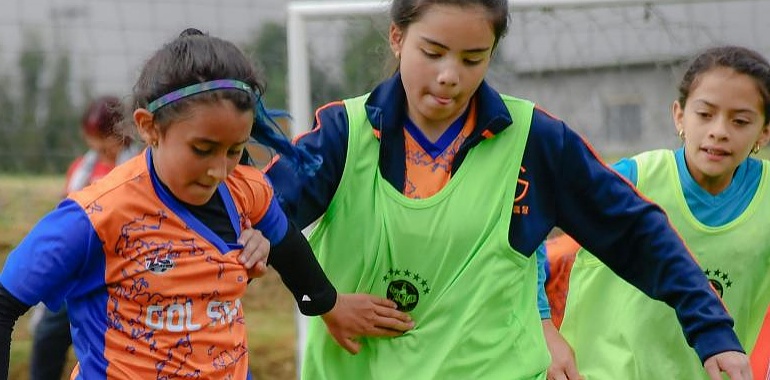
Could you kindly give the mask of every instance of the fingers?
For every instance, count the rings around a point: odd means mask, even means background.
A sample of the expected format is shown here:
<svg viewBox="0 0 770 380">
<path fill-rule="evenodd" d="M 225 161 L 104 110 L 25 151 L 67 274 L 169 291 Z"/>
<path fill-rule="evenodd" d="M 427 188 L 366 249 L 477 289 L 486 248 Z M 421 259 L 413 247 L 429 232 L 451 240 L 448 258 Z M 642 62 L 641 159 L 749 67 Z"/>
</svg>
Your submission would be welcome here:
<svg viewBox="0 0 770 380">
<path fill-rule="evenodd" d="M 704 366 L 708 375 L 711 380 L 721 380 L 722 378 L 720 372 L 720 371 L 717 367 L 712 365 L 713 366 Z"/>
<path fill-rule="evenodd" d="M 247 218 L 245 218 L 244 221 L 244 229 L 250 229 L 252 228 L 252 224 L 250 220 Z"/>
<path fill-rule="evenodd" d="M 371 329 L 367 335 L 369 337 L 397 337 L 403 335 L 403 331 L 387 328 L 376 327 Z"/>
<path fill-rule="evenodd" d="M 377 317 L 374 328 L 384 328 L 395 332 L 400 335 L 407 331 L 411 330 L 414 326 L 414 321 L 410 320 L 406 321 L 399 319 L 387 317 Z"/>
<path fill-rule="evenodd" d="M 565 364 L 565 375 L 566 375 L 565 379 L 570 380 L 581 380 L 583 379 L 581 375 L 579 373 L 577 369 L 575 360 L 574 359 L 569 361 L 569 362 Z"/>
<path fill-rule="evenodd" d="M 385 298 L 372 295 L 368 295 L 371 299 L 371 300 L 374 304 L 392 309 L 397 309 L 397 304 L 391 300 Z"/>
<path fill-rule="evenodd" d="M 709 378 L 714 380 L 718 380 L 722 379 L 721 371 L 725 373 L 730 380 L 750 380 L 752 376 L 747 356 L 743 352 L 727 351 L 715 355 L 708 358 L 704 363 L 704 368 L 708 374 Z"/>
<path fill-rule="evenodd" d="M 256 263 L 253 267 L 249 268 L 247 272 L 249 278 L 258 278 L 264 276 L 267 272 L 267 267 L 266 262 L 262 261 Z"/>
<path fill-rule="evenodd" d="M 547 377 L 547 380 L 569 380 L 569 379 L 565 373 L 561 372 L 555 373 L 556 374 L 551 374 L 549 370 L 549 373 Z"/>
<path fill-rule="evenodd" d="M 751 379 L 751 375 L 745 376 L 740 369 L 732 368 L 733 369 L 726 370 L 727 377 L 732 380 L 749 380 Z M 718 377 L 718 379 L 723 379 L 720 377 Z"/>
<path fill-rule="evenodd" d="M 345 350 L 354 355 L 358 353 L 360 350 L 360 343 L 351 338 L 344 338 L 340 339 L 335 339 Z"/>
<path fill-rule="evenodd" d="M 547 380 L 583 380 L 583 377 L 580 375 L 575 367 L 568 365 L 564 366 L 556 365 L 552 365 L 547 372 Z"/>
<path fill-rule="evenodd" d="M 382 317 L 389 318 L 400 321 L 406 323 L 412 322 L 412 319 L 410 315 L 399 310 L 387 307 L 377 306 L 374 310 L 377 315 Z"/>
<path fill-rule="evenodd" d="M 239 262 L 249 269 L 253 267 L 260 262 L 266 265 L 267 258 L 269 254 L 270 244 L 268 240 L 262 235 L 260 231 L 251 229 L 245 229 L 238 242 L 244 246 L 238 258 Z"/>
</svg>

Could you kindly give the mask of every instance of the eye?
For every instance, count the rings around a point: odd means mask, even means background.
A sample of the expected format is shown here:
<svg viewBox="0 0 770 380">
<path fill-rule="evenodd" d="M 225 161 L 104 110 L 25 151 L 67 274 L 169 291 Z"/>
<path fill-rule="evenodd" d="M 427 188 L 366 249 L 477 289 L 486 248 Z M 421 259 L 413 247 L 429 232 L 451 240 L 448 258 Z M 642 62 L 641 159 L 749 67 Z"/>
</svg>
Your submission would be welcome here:
<svg viewBox="0 0 770 380">
<path fill-rule="evenodd" d="M 232 149 L 227 151 L 228 156 L 235 157 L 239 157 L 242 155 L 244 148 L 240 148 L 236 149 Z"/>
<path fill-rule="evenodd" d="M 711 117 L 711 115 L 709 112 L 703 111 L 697 111 L 694 113 L 700 117 L 706 119 Z"/>
<path fill-rule="evenodd" d="M 441 54 L 436 52 L 423 49 L 422 50 L 423 54 L 427 57 L 433 59 L 438 58 L 442 55 Z"/>
<path fill-rule="evenodd" d="M 203 149 L 198 147 L 192 146 L 191 150 L 192 148 L 193 153 L 199 156 L 205 156 L 210 154 L 211 153 L 211 149 Z"/>
<path fill-rule="evenodd" d="M 733 121 L 735 125 L 742 126 L 750 125 L 751 123 L 751 121 L 750 120 L 742 119 L 736 119 Z"/>
<path fill-rule="evenodd" d="M 462 61 L 464 61 L 464 63 L 470 66 L 474 66 L 479 64 L 483 62 L 483 58 L 466 58 Z"/>
</svg>

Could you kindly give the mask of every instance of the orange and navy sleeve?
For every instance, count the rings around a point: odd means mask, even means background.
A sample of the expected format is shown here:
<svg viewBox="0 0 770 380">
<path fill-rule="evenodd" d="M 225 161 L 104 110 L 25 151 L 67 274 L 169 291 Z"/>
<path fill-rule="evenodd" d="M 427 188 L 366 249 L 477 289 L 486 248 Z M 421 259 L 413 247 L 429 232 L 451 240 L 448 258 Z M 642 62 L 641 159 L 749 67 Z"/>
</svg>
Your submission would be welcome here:
<svg viewBox="0 0 770 380">
<path fill-rule="evenodd" d="M 347 151 L 349 129 L 346 110 L 343 102 L 333 102 L 317 109 L 312 131 L 295 138 L 295 144 L 304 148 L 311 154 L 321 158 L 322 164 L 313 176 L 307 176 L 297 173 L 292 164 L 279 157 L 266 168 L 266 174 L 269 178 L 275 191 L 275 195 L 288 218 L 301 229 L 305 228 L 321 216 L 327 208 L 336 191 L 343 173 Z"/>
<path fill-rule="evenodd" d="M 274 245 L 282 241 L 286 234 L 288 226 L 288 222 L 285 214 L 274 196 L 273 189 L 267 178 L 260 172 L 251 168 L 246 168 L 247 172 L 242 174 L 250 192 L 246 202 L 250 202 L 245 207 L 246 216 L 252 223 L 253 228 L 258 230 Z"/>
</svg>

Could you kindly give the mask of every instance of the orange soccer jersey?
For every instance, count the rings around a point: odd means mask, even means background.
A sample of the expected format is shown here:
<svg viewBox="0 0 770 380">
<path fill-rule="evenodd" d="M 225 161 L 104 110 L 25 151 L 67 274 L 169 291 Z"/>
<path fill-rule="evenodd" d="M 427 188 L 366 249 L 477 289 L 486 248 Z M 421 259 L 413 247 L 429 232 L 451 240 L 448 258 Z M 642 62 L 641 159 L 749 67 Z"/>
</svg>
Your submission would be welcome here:
<svg viewBox="0 0 770 380">
<path fill-rule="evenodd" d="M 239 246 L 233 242 L 226 242 L 191 214 L 159 181 L 152 170 L 151 156 L 149 151 L 118 167 L 94 185 L 70 195 L 48 221 L 50 238 L 25 253 L 13 272 L 19 274 L 4 278 L 4 285 L 23 301 L 41 299 L 54 308 L 66 299 L 72 325 L 73 342 L 80 365 L 72 379 L 118 379 L 181 378 L 248 379 L 248 353 L 241 299 L 245 293 L 248 279 L 246 270 L 237 260 Z M 218 189 L 233 228 L 239 236 L 247 218 L 254 226 L 271 210 L 272 190 L 258 169 L 239 166 Z M 36 258 L 45 254 L 47 259 Z"/>
<path fill-rule="evenodd" d="M 475 126 L 475 105 L 471 102 L 468 113 L 453 123 L 435 143 L 430 142 L 411 121 L 408 121 L 404 131 L 405 135 L 406 176 L 404 194 L 408 197 L 417 199 L 428 198 L 437 193 L 448 183 L 451 177 L 452 163 L 458 150 L 473 130 Z"/>
</svg>

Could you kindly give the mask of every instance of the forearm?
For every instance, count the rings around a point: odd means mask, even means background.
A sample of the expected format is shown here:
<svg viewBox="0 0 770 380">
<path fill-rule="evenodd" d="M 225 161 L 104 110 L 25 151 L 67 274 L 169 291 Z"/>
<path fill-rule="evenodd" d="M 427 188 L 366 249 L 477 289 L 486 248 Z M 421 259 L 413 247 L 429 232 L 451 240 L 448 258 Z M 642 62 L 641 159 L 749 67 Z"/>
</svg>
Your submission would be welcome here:
<svg viewBox="0 0 770 380">
<path fill-rule="evenodd" d="M 1 284 L 0 286 L 0 379 L 6 380 L 8 376 L 11 339 L 11 335 L 15 324 L 19 317 L 25 313 L 31 307 L 21 302 L 15 297 L 10 294 Z"/>
<path fill-rule="evenodd" d="M 336 301 L 337 293 L 316 259 L 309 244 L 298 228 L 291 223 L 283 240 L 272 248 L 268 260 L 268 265 L 273 266 L 280 275 L 283 282 L 292 293 L 301 312 L 306 315 L 318 315 L 326 313 L 333 308 Z"/>
</svg>

